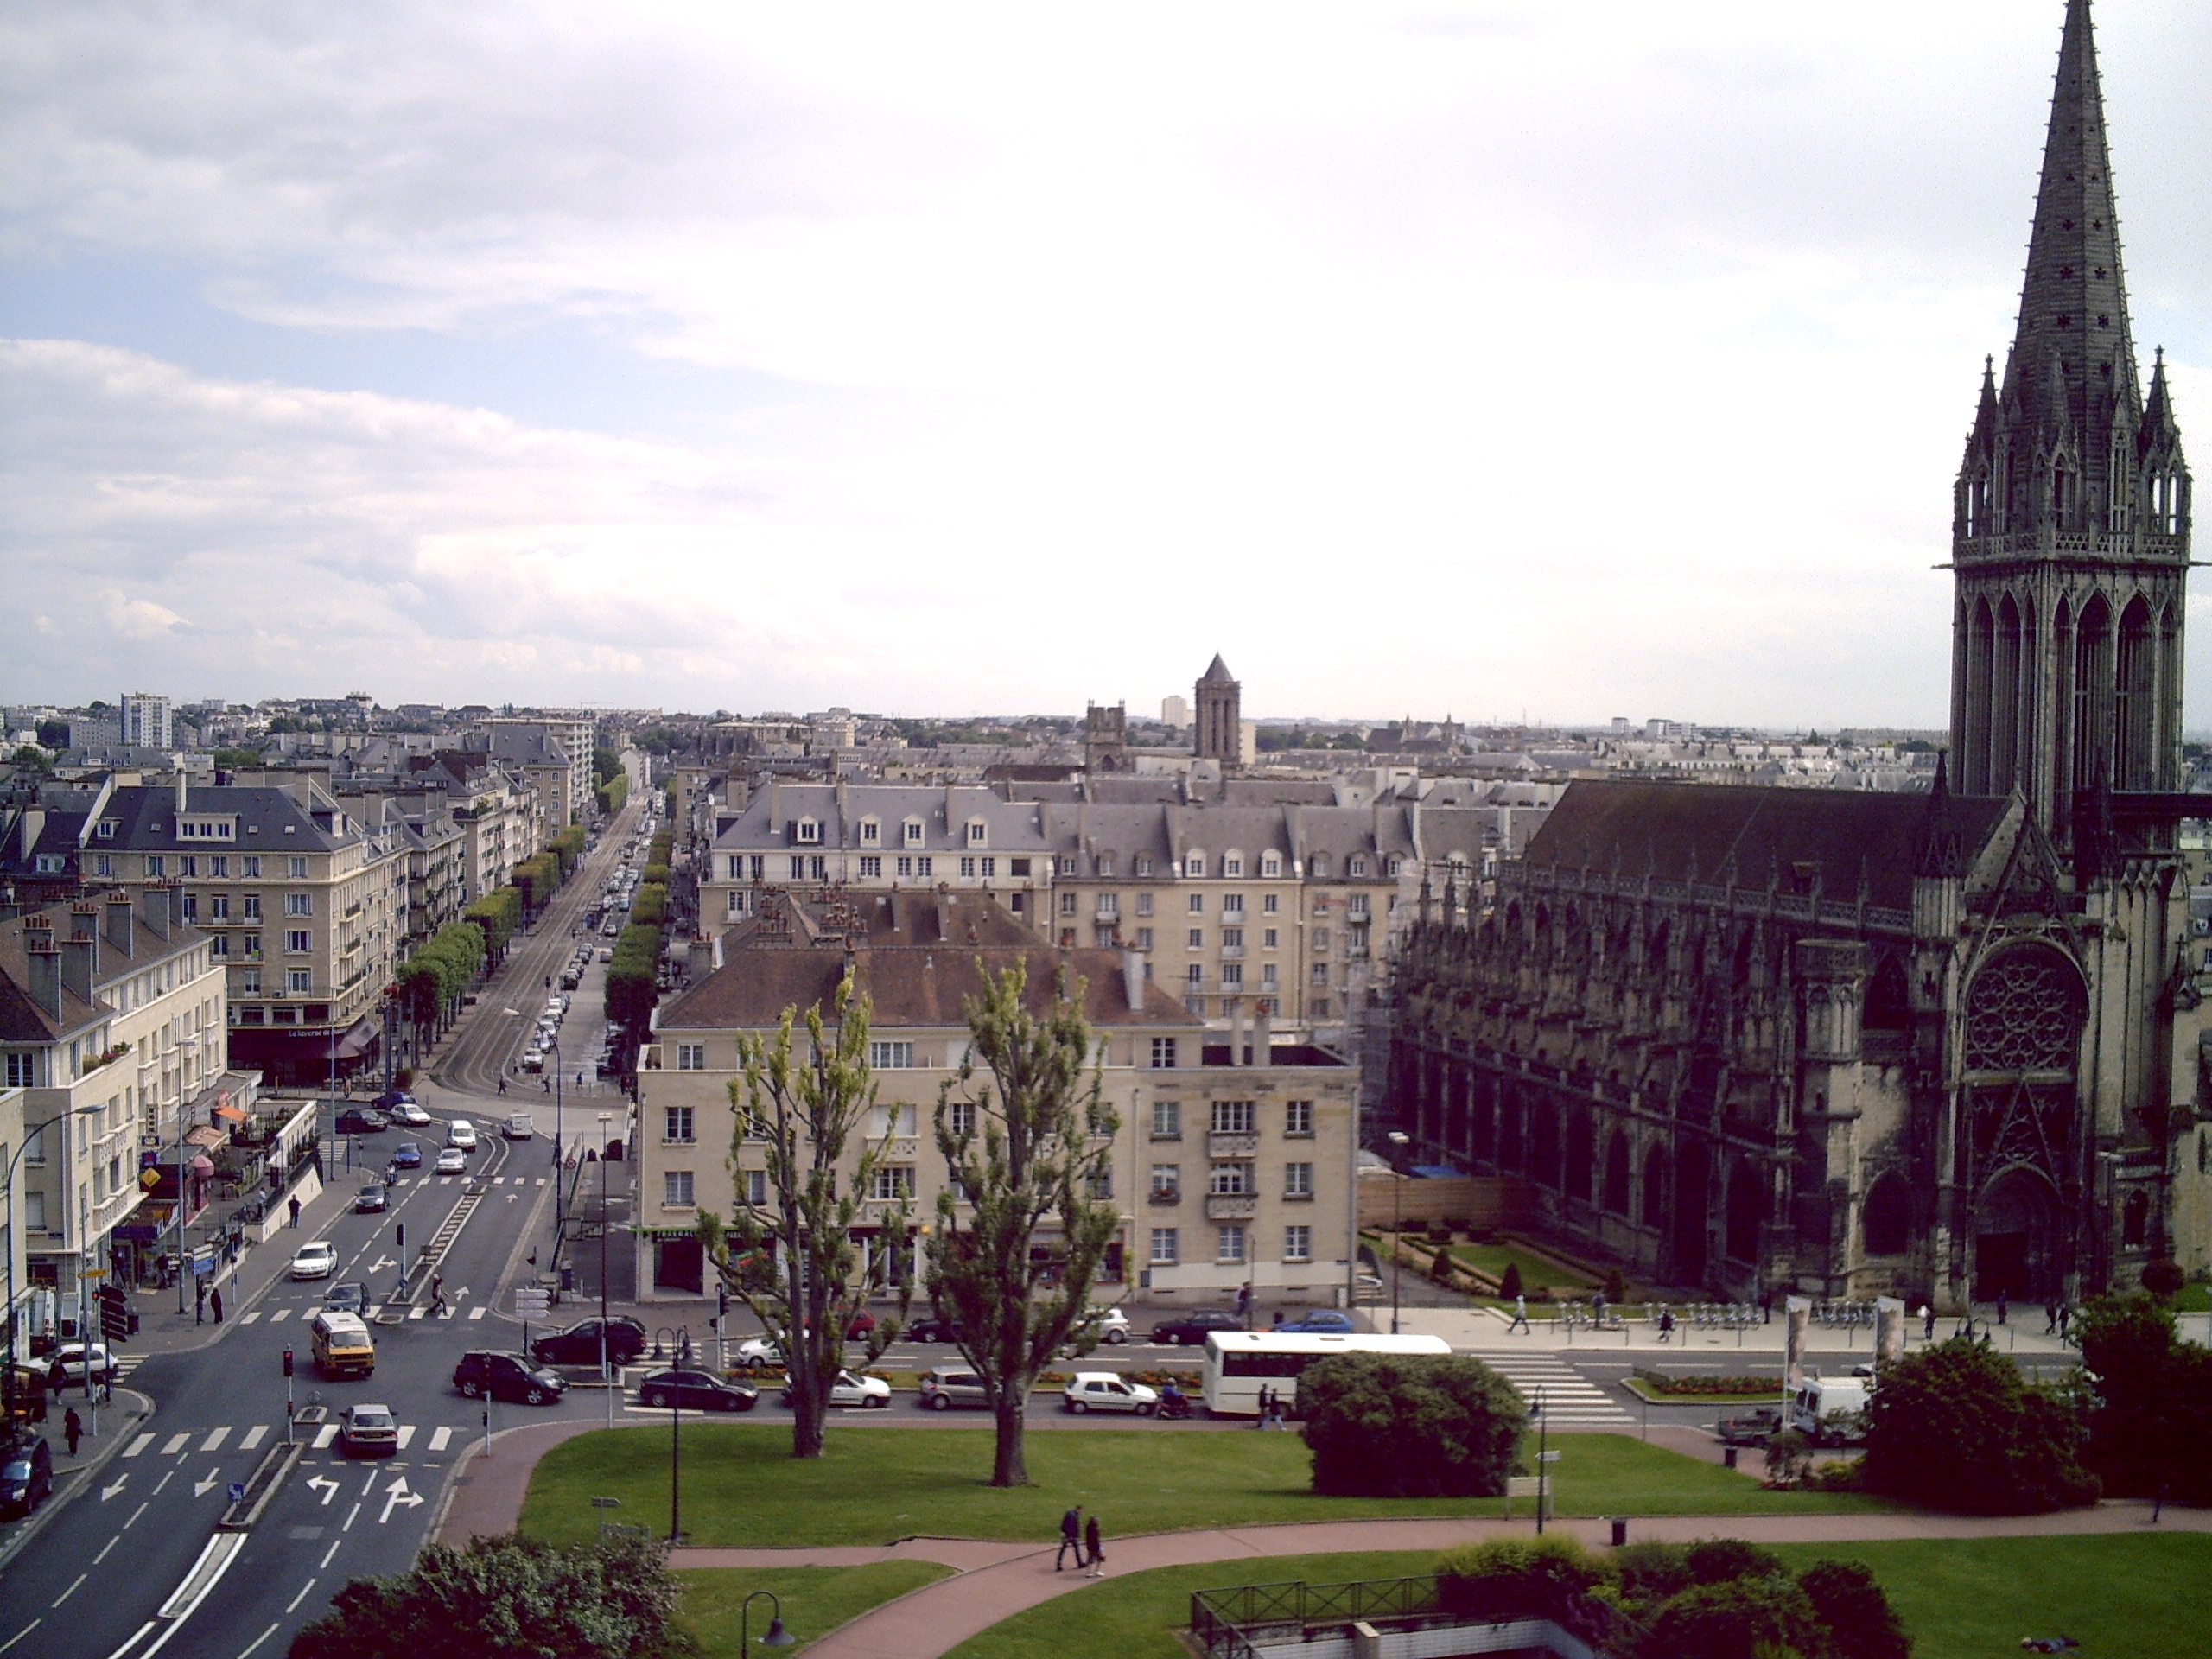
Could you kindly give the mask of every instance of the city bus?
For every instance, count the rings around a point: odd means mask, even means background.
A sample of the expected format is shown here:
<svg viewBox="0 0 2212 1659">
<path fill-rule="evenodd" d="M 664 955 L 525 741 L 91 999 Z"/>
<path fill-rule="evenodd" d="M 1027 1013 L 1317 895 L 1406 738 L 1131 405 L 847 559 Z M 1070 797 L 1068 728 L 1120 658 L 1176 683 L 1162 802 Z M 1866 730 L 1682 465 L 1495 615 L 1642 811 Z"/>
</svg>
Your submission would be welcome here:
<svg viewBox="0 0 2212 1659">
<path fill-rule="evenodd" d="M 1287 1409 L 1295 1402 L 1298 1377 L 1313 1361 L 1332 1354 L 1359 1352 L 1414 1356 L 1448 1356 L 1452 1349 L 1442 1338 L 1432 1336 L 1350 1333 L 1216 1331 L 1208 1333 L 1205 1349 L 1204 1403 L 1211 1415 L 1259 1415 L 1259 1390 L 1263 1385 L 1284 1398 Z"/>
</svg>

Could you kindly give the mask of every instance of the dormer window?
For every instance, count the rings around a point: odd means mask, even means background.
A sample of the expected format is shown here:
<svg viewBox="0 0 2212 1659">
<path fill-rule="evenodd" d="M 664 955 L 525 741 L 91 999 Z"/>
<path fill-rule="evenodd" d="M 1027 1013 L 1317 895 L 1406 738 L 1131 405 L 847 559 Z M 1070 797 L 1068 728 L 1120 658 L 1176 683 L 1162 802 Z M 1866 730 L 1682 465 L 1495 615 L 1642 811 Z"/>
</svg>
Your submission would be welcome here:
<svg viewBox="0 0 2212 1659">
<path fill-rule="evenodd" d="M 102 840 L 111 840 L 115 838 L 118 826 L 118 821 L 112 819 L 104 819 L 98 822 L 95 834 L 97 838 Z"/>
<path fill-rule="evenodd" d="M 177 835 L 180 840 L 209 841 L 213 840 L 231 841 L 235 836 L 235 819 L 229 817 L 181 817 L 177 821 Z"/>
<path fill-rule="evenodd" d="M 1150 878 L 1154 873 L 1154 859 L 1149 855 L 1137 855 L 1133 861 L 1133 871 L 1137 877 Z"/>
<path fill-rule="evenodd" d="M 1368 860 L 1363 855 L 1352 855 L 1348 860 L 1347 876 L 1353 879 L 1364 878 L 1368 873 Z"/>
<path fill-rule="evenodd" d="M 979 818 L 971 818 L 965 823 L 965 842 L 969 847 L 980 847 L 987 844 L 988 832 L 986 821 Z"/>
<path fill-rule="evenodd" d="M 872 846 L 880 844 L 880 823 L 874 818 L 864 818 L 859 823 L 859 838 L 861 844 Z"/>
<path fill-rule="evenodd" d="M 1310 861 L 1310 869 L 1314 879 L 1326 880 L 1330 873 L 1330 858 L 1325 853 L 1314 853 Z"/>
<path fill-rule="evenodd" d="M 1244 870 L 1244 861 L 1240 855 L 1232 854 L 1224 855 L 1223 862 L 1223 875 L 1229 878 L 1242 877 Z"/>
<path fill-rule="evenodd" d="M 911 847 L 918 847 L 923 844 L 925 826 L 919 819 L 909 818 L 903 821 L 902 827 L 903 844 Z"/>
<path fill-rule="evenodd" d="M 1386 874 L 1392 878 L 1396 878 L 1402 874 L 1402 861 L 1401 858 L 1394 856 L 1386 861 Z"/>
<path fill-rule="evenodd" d="M 1282 874 L 1281 858 L 1278 853 L 1269 852 L 1263 855 L 1261 861 L 1261 874 L 1263 879 L 1279 879 Z"/>
<path fill-rule="evenodd" d="M 1186 878 L 1203 878 L 1206 872 L 1206 859 L 1205 854 L 1198 852 L 1186 853 L 1184 863 L 1184 874 Z"/>
<path fill-rule="evenodd" d="M 809 817 L 804 817 L 796 821 L 794 840 L 801 844 L 818 844 L 821 841 L 821 826 L 818 821 Z"/>
<path fill-rule="evenodd" d="M 1097 855 L 1096 861 L 1097 875 L 1102 878 L 1112 878 L 1116 874 L 1116 859 L 1112 854 L 1102 854 Z"/>
</svg>

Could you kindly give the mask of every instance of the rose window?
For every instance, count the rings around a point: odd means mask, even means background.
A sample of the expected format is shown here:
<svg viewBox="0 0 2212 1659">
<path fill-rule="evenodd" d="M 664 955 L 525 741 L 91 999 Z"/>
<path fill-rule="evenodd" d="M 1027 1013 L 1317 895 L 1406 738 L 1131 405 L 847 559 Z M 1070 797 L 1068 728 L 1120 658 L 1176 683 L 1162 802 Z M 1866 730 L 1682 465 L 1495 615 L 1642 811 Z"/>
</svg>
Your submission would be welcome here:
<svg viewBox="0 0 2212 1659">
<path fill-rule="evenodd" d="M 2060 1071 L 2072 1068 L 2083 1016 L 2081 980 L 2070 963 L 2053 951 L 2039 948 L 2010 951 L 1992 961 L 1977 974 L 1969 990 L 1967 1014 L 1967 1061 L 1969 1070 L 2007 1071 Z"/>
</svg>

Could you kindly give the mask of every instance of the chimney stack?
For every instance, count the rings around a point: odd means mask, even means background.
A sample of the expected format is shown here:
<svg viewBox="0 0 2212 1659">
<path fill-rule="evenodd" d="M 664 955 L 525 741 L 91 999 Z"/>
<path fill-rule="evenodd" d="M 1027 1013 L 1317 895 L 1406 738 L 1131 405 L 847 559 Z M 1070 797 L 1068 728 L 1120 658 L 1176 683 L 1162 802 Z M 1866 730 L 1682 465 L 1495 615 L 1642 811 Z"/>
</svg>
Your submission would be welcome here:
<svg viewBox="0 0 2212 1659">
<path fill-rule="evenodd" d="M 166 941 L 170 936 L 173 916 L 173 890 L 164 883 L 149 882 L 141 889 L 141 915 L 147 927 Z"/>
<path fill-rule="evenodd" d="M 110 893 L 105 899 L 106 920 L 106 936 L 108 944 L 124 957 L 132 956 L 132 900 L 126 892 L 118 891 Z"/>
<path fill-rule="evenodd" d="M 62 1016 L 62 977 L 60 952 L 54 944 L 51 930 L 35 931 L 25 930 L 29 982 L 28 988 L 32 1002 L 58 1021 Z"/>
<path fill-rule="evenodd" d="M 1125 947 L 1118 952 L 1126 1000 L 1132 1013 L 1142 1014 L 1145 1004 L 1145 985 L 1142 954 L 1135 949 Z"/>
<path fill-rule="evenodd" d="M 93 1000 L 93 982 L 97 974 L 99 942 L 96 935 L 73 933 L 64 943 L 61 951 L 62 981 L 70 992 L 81 1001 L 89 1003 Z"/>
</svg>

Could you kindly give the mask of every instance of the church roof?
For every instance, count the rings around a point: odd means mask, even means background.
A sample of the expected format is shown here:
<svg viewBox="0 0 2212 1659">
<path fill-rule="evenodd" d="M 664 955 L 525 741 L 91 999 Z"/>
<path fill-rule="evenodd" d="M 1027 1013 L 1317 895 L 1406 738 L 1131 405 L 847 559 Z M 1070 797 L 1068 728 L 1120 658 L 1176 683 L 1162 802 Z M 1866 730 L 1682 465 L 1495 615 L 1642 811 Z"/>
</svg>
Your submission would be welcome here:
<svg viewBox="0 0 2212 1659">
<path fill-rule="evenodd" d="M 1222 656 L 1217 653 L 1208 669 L 1198 683 L 1202 684 L 1215 683 L 1235 683 L 1234 677 L 1227 668 Z"/>
<path fill-rule="evenodd" d="M 1527 850 L 1527 863 L 1698 882 L 1764 888 L 1771 874 L 1786 891 L 1803 891 L 1816 874 L 1827 898 L 1847 902 L 1856 896 L 1863 875 L 1870 903 L 1897 908 L 1910 906 L 1913 879 L 1930 841 L 1931 817 L 1941 816 L 1946 839 L 1969 855 L 1986 843 L 2005 812 L 2006 800 L 1736 785 L 1580 780 L 1571 783 Z"/>
</svg>

